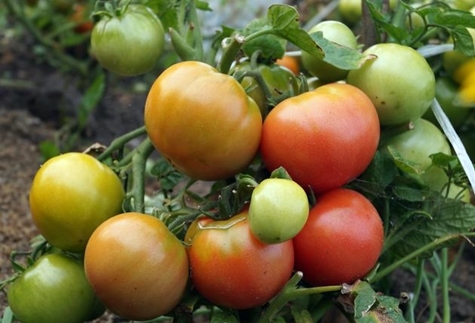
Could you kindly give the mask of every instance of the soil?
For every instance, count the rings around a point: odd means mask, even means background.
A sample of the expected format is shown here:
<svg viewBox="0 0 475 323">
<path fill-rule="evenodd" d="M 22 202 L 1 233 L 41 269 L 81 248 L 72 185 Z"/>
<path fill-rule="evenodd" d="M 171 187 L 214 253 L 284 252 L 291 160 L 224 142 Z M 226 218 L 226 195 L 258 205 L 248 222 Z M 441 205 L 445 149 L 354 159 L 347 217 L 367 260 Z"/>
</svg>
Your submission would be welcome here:
<svg viewBox="0 0 475 323">
<path fill-rule="evenodd" d="M 28 38 L 23 40 L 0 33 L 0 281 L 12 274 L 9 256 L 13 250 L 28 250 L 30 240 L 38 234 L 30 216 L 28 204 L 28 192 L 34 175 L 43 160 L 39 145 L 45 141 L 55 141 L 65 119 L 74 118 L 76 109 L 82 97 L 76 75 L 62 72 L 43 61 L 39 61 L 31 49 L 34 44 Z M 142 125 L 142 112 L 146 93 L 135 90 L 148 84 L 146 79 L 134 79 L 122 80 L 109 75 L 108 84 L 105 96 L 89 120 L 87 128 L 82 132 L 81 141 L 73 148 L 79 152 L 95 142 L 107 145 L 116 137 Z M 468 247 L 452 275 L 452 281 L 475 293 L 475 252 L 473 247 Z M 453 322 L 475 322 L 475 301 L 466 298 L 454 293 L 451 302 Z M 410 292 L 414 282 L 412 276 L 401 270 L 392 276 L 394 296 L 402 292 Z M 118 319 L 107 313 L 95 322 L 112 322 Z M 6 305 L 5 295 L 0 292 L 0 318 Z M 421 308 L 421 318 L 418 322 L 424 322 L 424 308 Z"/>
</svg>

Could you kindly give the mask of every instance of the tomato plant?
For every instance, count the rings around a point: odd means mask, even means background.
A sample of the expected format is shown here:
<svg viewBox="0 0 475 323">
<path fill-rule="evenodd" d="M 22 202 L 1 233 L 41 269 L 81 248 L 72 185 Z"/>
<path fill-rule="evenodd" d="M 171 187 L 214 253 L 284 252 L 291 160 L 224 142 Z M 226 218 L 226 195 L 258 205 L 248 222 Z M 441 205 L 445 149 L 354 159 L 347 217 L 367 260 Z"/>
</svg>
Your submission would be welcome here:
<svg viewBox="0 0 475 323">
<path fill-rule="evenodd" d="M 68 323 L 80 323 L 90 318 L 95 302 L 95 295 L 86 278 L 82 262 L 59 253 L 52 253 L 40 257 L 32 266 L 27 268 L 8 288 L 7 293 L 9 305 L 18 320 L 24 323 L 53 323 L 57 322 Z"/>
<path fill-rule="evenodd" d="M 241 62 L 234 67 L 231 72 L 237 79 L 241 79 L 240 83 L 247 93 L 258 105 L 262 115 L 265 117 L 268 112 L 273 106 L 284 98 L 294 95 L 298 90 L 298 82 L 292 72 L 286 68 L 276 64 L 262 64 L 247 62 Z M 240 77 L 239 73 L 243 73 Z"/>
<path fill-rule="evenodd" d="M 87 278 L 99 298 L 109 310 L 123 317 L 136 320 L 142 320 L 151 319 L 168 313 L 178 304 L 183 296 L 188 279 L 188 263 L 185 250 L 181 243 L 160 220 L 152 216 L 133 212 L 118 215 L 104 222 L 96 229 L 88 242 L 84 257 L 84 264 Z"/>
<path fill-rule="evenodd" d="M 250 228 L 253 234 L 260 240 L 265 243 L 279 243 L 293 238 L 304 226 L 308 216 L 309 208 L 309 202 L 305 190 L 295 182 L 289 179 L 277 178 L 269 178 L 264 180 L 253 190 L 250 202 L 248 219 Z"/>
<path fill-rule="evenodd" d="M 359 88 L 368 95 L 377 109 L 381 125 L 393 125 L 402 124 L 419 118 L 427 111 L 435 96 L 435 76 L 430 66 L 423 56 L 411 47 L 398 44 L 382 43 L 368 48 L 364 53 L 375 55 L 375 59 L 366 61 L 359 69 L 351 70 L 348 75 L 347 82 Z"/>
<path fill-rule="evenodd" d="M 312 91 L 295 96 L 281 102 L 272 110 L 264 121 L 260 150 L 264 163 L 270 171 L 282 166 L 288 171 L 292 179 L 306 189 L 310 188 L 319 193 L 342 186 L 362 173 L 371 161 L 378 145 L 380 131 L 377 113 L 370 99 L 360 90 L 353 86 L 346 84 L 333 83 L 319 87 Z"/>
<path fill-rule="evenodd" d="M 314 25 L 309 31 L 310 36 L 314 33 L 321 32 L 326 39 L 340 45 L 355 49 L 357 48 L 357 40 L 352 30 L 342 22 L 331 20 L 327 20 Z M 303 50 L 301 57 L 302 65 L 308 72 L 316 77 L 323 82 L 328 83 L 345 79 L 349 71 L 338 68 L 324 61 L 323 58 L 313 56 Z"/>
<path fill-rule="evenodd" d="M 328 192 L 318 197 L 315 205 L 311 208 L 307 222 L 299 234 L 294 238 L 295 262 L 295 269 L 303 271 L 303 280 L 314 286 L 322 286 L 346 283 L 350 284 L 364 277 L 376 264 L 382 250 L 384 234 L 383 223 L 377 211 L 370 201 L 358 192 L 352 190 L 340 188 Z"/>
<path fill-rule="evenodd" d="M 193 230 L 185 240 L 191 242 L 188 251 L 192 283 L 195 289 L 208 300 L 217 305 L 235 309 L 247 309 L 264 305 L 281 290 L 291 275 L 293 266 L 293 248 L 291 240 L 277 244 L 266 244 L 258 240 L 252 233 L 249 227 L 248 216 L 248 210 L 244 211 L 228 220 L 214 221 L 209 218 L 198 218 Z"/>
<path fill-rule="evenodd" d="M 89 155 L 81 153 L 69 152 L 50 159 L 44 163 L 35 175 L 30 191 L 29 203 L 33 219 L 41 234 L 53 245 L 61 249 L 74 252 L 83 252 L 90 236 L 97 226 L 107 219 L 121 212 L 124 193 L 122 183 L 116 174 L 108 167 Z"/>
<path fill-rule="evenodd" d="M 261 113 L 255 101 L 248 97 L 240 84 L 231 76 L 220 73 L 209 65 L 193 60 L 172 65 L 156 79 L 151 88 L 146 100 L 144 116 L 147 132 L 156 149 L 177 169 L 192 178 L 204 180 L 218 180 L 233 176 L 246 168 L 252 161 L 258 149 L 262 125 Z"/>
<path fill-rule="evenodd" d="M 105 13 L 94 27 L 91 37 L 91 50 L 93 54 L 101 64 L 104 67 L 114 73 L 125 76 L 130 76 L 142 74 L 152 69 L 156 64 L 163 52 L 165 41 L 165 33 L 161 21 L 147 6 L 143 5 L 130 4 L 113 13 Z"/>
</svg>

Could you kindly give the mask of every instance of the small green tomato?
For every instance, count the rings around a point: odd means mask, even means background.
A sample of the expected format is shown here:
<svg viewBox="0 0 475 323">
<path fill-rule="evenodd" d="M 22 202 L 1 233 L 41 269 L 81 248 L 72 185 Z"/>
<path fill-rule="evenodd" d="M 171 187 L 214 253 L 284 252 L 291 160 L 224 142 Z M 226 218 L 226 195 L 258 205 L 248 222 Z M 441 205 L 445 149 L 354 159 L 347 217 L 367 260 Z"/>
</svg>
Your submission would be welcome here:
<svg viewBox="0 0 475 323">
<path fill-rule="evenodd" d="M 271 244 L 283 242 L 291 239 L 300 232 L 307 220 L 309 212 L 309 203 L 306 193 L 302 187 L 292 180 L 276 178 L 270 178 L 262 181 L 254 190 L 251 197 L 249 212 L 249 222 L 252 233 L 261 241 L 265 243 Z"/>
</svg>

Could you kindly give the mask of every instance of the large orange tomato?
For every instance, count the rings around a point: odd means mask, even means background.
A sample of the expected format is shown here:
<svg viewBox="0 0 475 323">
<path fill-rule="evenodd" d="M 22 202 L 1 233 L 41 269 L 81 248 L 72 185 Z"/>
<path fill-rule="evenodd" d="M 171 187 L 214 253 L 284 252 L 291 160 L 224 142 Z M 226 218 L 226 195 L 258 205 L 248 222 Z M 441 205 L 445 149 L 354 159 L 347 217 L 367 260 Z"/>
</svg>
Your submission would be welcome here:
<svg viewBox="0 0 475 323">
<path fill-rule="evenodd" d="M 360 89 L 347 84 L 333 83 L 285 100 L 280 103 L 269 113 L 264 122 L 260 150 L 266 167 L 271 171 L 282 166 L 287 170 L 293 180 L 305 188 L 310 188 L 319 193 L 340 187 L 361 174 L 370 163 L 377 149 L 380 134 L 379 119 L 375 108 L 371 101 Z"/>
<path fill-rule="evenodd" d="M 87 245 L 84 257 L 84 264 L 87 278 L 98 297 L 109 310 L 125 318 L 136 320 L 145 320 L 164 315 L 174 308 L 180 301 L 184 293 L 188 279 L 188 263 L 185 248 L 175 235 L 171 233 L 162 221 L 152 216 L 133 212 L 129 212 L 115 216 L 101 224 L 94 232 Z"/>
<path fill-rule="evenodd" d="M 145 106 L 145 127 L 154 146 L 175 168 L 192 178 L 203 180 L 218 180 L 231 177 L 243 170 L 251 163 L 258 149 L 262 126 L 262 116 L 256 103 L 247 96 L 243 88 L 233 77 L 219 72 L 211 66 L 204 63 L 193 61 L 185 61 L 171 66 L 158 77 L 150 89 Z"/>
</svg>

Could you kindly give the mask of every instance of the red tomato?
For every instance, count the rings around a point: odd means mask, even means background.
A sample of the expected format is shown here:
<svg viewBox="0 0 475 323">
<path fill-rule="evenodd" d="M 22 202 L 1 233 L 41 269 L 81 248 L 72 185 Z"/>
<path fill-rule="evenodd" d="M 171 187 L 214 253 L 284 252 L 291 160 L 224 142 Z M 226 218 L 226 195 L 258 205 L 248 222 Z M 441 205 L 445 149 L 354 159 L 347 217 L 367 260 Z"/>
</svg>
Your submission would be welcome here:
<svg viewBox="0 0 475 323">
<path fill-rule="evenodd" d="M 164 315 L 178 305 L 184 293 L 188 278 L 188 262 L 184 246 L 180 242 L 159 219 L 152 216 L 138 213 L 131 212 L 118 215 L 102 223 L 94 232 L 87 245 L 84 257 L 85 270 L 88 279 L 96 294 L 108 309 L 125 318 L 136 320 L 145 320 Z"/>
<path fill-rule="evenodd" d="M 295 269 L 303 272 L 303 280 L 314 286 L 337 285 L 344 283 L 352 283 L 366 275 L 375 265 L 380 255 L 383 245 L 384 231 L 382 221 L 377 211 L 368 199 L 359 193 L 349 189 L 340 188 L 321 195 L 317 200 L 316 204 L 311 210 L 305 226 L 294 239 L 295 261 Z"/>
<path fill-rule="evenodd" d="M 209 218 L 199 218 L 191 228 L 184 241 L 191 241 L 191 245 L 188 250 L 188 254 L 191 271 L 191 278 L 193 285 L 200 294 L 214 304 L 235 309 L 246 309 L 263 305 L 276 295 L 283 287 L 291 276 L 293 265 L 293 251 L 292 240 L 277 244 L 264 244 L 255 237 L 250 230 L 246 210 L 226 221 L 214 221 Z"/>
<path fill-rule="evenodd" d="M 260 150 L 265 165 L 271 171 L 281 166 L 287 170 L 293 180 L 305 188 L 311 187 L 314 191 L 319 193 L 340 187 L 361 174 L 369 164 L 374 156 L 378 145 L 380 133 L 379 120 L 376 110 L 370 99 L 359 89 L 348 84 L 332 83 L 320 87 L 316 89 L 285 100 L 280 103 L 269 113 L 264 122 Z"/>
</svg>

